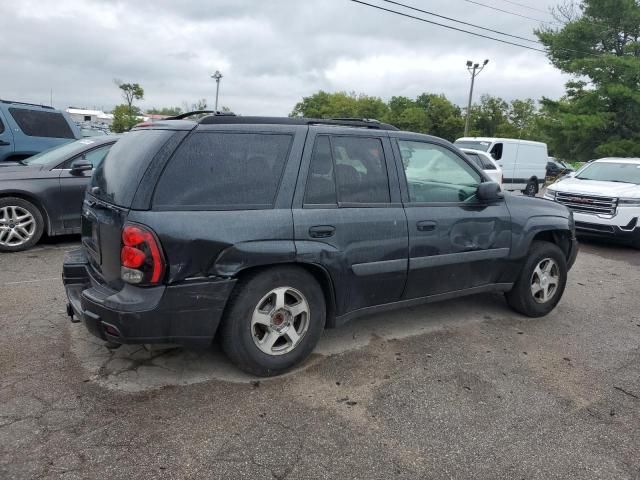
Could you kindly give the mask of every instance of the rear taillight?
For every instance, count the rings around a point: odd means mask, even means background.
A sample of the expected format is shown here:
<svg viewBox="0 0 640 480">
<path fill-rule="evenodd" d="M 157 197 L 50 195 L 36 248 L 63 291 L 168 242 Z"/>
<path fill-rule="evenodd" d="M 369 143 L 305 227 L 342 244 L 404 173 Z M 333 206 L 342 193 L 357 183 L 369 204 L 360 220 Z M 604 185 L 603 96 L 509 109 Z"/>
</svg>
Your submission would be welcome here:
<svg viewBox="0 0 640 480">
<path fill-rule="evenodd" d="M 158 240 L 152 231 L 148 228 L 141 225 L 133 224 L 126 224 L 122 231 L 121 266 L 121 279 L 127 283 L 139 285 L 154 285 L 160 283 L 163 278 L 165 268 L 165 264 Z"/>
</svg>

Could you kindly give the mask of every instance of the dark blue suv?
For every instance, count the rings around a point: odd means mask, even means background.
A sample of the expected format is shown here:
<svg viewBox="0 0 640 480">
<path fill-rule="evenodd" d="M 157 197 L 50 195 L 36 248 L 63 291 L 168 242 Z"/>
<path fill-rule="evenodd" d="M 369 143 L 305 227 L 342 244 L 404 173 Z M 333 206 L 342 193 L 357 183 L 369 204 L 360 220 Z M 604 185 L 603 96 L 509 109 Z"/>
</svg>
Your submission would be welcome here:
<svg viewBox="0 0 640 480">
<path fill-rule="evenodd" d="M 58 145 L 81 138 L 81 133 L 77 127 L 66 114 L 51 107 L 5 100 L 0 100 L 0 162 L 7 161 L 17 161 L 31 156 Z"/>
<path fill-rule="evenodd" d="M 273 375 L 288 369 L 310 355 L 325 327 L 334 327 L 362 314 L 483 292 L 505 292 L 510 307 L 532 318 L 548 314 L 560 300 L 577 251 L 572 213 L 565 207 L 548 200 L 505 194 L 455 146 L 439 138 L 407 132 L 373 121 L 224 116 L 212 115 L 198 121 L 170 120 L 138 127 L 119 141 L 96 170 L 84 202 L 82 222 L 83 247 L 66 256 L 63 273 L 71 319 L 82 320 L 93 334 L 111 343 L 210 343 L 217 334 L 226 353 L 240 368 L 258 375 Z"/>
</svg>

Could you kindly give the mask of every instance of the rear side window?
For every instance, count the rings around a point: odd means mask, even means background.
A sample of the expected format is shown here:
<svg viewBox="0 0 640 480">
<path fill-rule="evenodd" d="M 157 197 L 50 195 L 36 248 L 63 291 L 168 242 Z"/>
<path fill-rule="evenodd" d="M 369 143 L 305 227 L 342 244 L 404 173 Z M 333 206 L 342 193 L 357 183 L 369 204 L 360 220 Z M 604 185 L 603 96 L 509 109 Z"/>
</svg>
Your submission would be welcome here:
<svg viewBox="0 0 640 480">
<path fill-rule="evenodd" d="M 67 138 L 74 139 L 74 135 L 65 118 L 61 113 L 47 111 L 33 110 L 18 108 L 9 108 L 10 113 L 24 134 L 28 136 L 56 138 Z"/>
<path fill-rule="evenodd" d="M 337 200 L 330 141 L 327 136 L 319 136 L 315 143 L 310 165 L 305 194 L 304 204 L 331 205 L 337 205 Z"/>
<path fill-rule="evenodd" d="M 388 179 L 382 144 L 379 138 L 352 137 L 348 136 L 341 137 L 337 136 L 331 139 L 333 157 L 335 166 L 335 173 L 338 189 L 338 199 L 340 203 L 390 203 L 390 197 Z"/>
<path fill-rule="evenodd" d="M 287 156 L 292 142 L 292 135 L 286 134 L 207 132 L 199 132 L 188 137 L 175 153 L 161 176 L 155 191 L 154 206 L 161 207 L 195 209 L 271 208 L 274 202 Z"/>
<path fill-rule="evenodd" d="M 0 120 L 0 134 L 4 132 L 5 130 L 4 124 L 3 123 L 1 119 Z"/>
<path fill-rule="evenodd" d="M 140 130 L 127 133 L 111 147 L 107 155 L 95 170 L 91 183 L 92 193 L 96 197 L 119 206 L 130 207 L 141 179 L 154 156 L 175 132 L 166 130 Z"/>
</svg>

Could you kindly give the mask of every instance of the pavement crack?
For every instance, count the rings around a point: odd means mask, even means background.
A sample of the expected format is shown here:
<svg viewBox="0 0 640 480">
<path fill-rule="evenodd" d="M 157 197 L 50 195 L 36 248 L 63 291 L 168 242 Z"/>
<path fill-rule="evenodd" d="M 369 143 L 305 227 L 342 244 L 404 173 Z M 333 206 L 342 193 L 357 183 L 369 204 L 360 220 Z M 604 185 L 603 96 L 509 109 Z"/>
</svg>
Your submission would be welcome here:
<svg viewBox="0 0 640 480">
<path fill-rule="evenodd" d="M 620 387 L 616 386 L 613 387 L 613 388 L 623 393 L 636 399 L 640 399 L 640 396 L 639 396 Z"/>
</svg>

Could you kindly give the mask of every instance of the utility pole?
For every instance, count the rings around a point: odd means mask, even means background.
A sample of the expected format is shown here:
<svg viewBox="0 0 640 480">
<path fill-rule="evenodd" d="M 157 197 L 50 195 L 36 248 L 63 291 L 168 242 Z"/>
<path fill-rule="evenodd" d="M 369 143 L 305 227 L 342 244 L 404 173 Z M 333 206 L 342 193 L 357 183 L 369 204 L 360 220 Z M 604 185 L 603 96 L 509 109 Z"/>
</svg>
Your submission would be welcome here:
<svg viewBox="0 0 640 480">
<path fill-rule="evenodd" d="M 468 136 L 469 129 L 470 123 L 470 116 L 472 101 L 473 91 L 475 78 L 484 68 L 488 64 L 489 60 L 485 59 L 481 67 L 478 63 L 473 63 L 470 59 L 466 63 L 467 69 L 471 75 L 471 82 L 468 103 L 468 108 L 467 108 L 465 125 L 464 136 Z"/>
<path fill-rule="evenodd" d="M 218 110 L 218 106 L 219 90 L 220 81 L 223 76 L 217 69 L 214 74 L 211 75 L 211 78 L 215 79 L 216 83 L 216 92 L 215 103 L 215 107 L 214 109 L 217 114 Z"/>
</svg>

